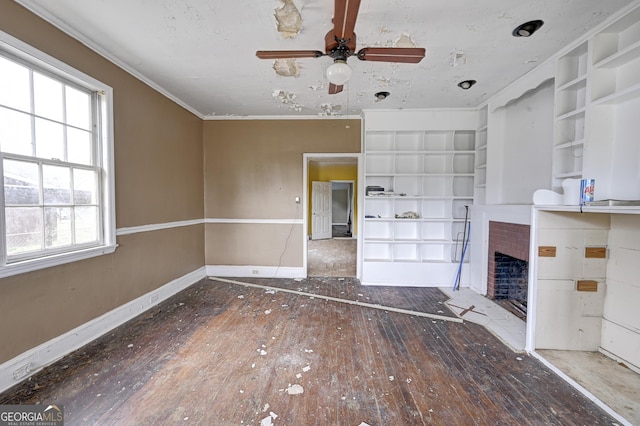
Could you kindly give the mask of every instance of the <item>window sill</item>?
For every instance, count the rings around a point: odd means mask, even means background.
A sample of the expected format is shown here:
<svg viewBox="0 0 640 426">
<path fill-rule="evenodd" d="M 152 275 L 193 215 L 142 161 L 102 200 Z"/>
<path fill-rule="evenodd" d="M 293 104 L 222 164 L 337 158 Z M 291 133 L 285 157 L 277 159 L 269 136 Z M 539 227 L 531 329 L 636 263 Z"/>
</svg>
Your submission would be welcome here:
<svg viewBox="0 0 640 426">
<path fill-rule="evenodd" d="M 108 245 L 90 248 L 77 251 L 55 255 L 44 258 L 26 260 L 5 265 L 3 268 L 0 268 L 0 278 L 26 273 L 38 270 L 70 263 L 112 253 L 116 250 L 117 244 Z"/>
</svg>

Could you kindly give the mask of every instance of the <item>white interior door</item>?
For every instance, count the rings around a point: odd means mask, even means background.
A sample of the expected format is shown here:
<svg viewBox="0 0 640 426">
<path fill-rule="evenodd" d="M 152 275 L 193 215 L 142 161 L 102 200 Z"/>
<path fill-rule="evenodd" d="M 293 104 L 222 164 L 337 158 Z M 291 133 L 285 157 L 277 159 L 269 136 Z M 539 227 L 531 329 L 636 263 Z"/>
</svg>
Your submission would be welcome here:
<svg viewBox="0 0 640 426">
<path fill-rule="evenodd" d="M 328 239 L 332 237 L 332 186 L 331 182 L 326 182 L 312 181 L 312 194 L 311 199 L 312 203 L 311 207 L 312 211 L 312 233 L 311 238 L 312 240 L 323 239 Z"/>
</svg>

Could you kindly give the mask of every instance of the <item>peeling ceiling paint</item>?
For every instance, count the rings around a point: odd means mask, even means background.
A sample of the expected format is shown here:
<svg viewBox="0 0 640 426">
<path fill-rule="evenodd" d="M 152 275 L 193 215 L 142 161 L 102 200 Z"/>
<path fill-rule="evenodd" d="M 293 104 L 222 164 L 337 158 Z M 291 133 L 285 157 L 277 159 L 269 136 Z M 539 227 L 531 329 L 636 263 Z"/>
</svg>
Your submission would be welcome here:
<svg viewBox="0 0 640 426">
<path fill-rule="evenodd" d="M 396 40 L 394 44 L 395 47 L 407 48 L 411 48 L 416 47 L 416 45 L 409 35 L 405 33 Z"/>
<path fill-rule="evenodd" d="M 302 16 L 292 0 L 282 0 L 283 5 L 279 8 L 275 9 L 275 17 L 277 25 L 277 31 L 281 33 L 283 38 L 294 38 L 302 30 Z"/>
<path fill-rule="evenodd" d="M 286 59 L 278 59 L 274 61 L 273 68 L 278 75 L 286 77 L 300 77 L 300 68 L 297 62 L 294 58 L 288 58 Z"/>
<path fill-rule="evenodd" d="M 277 90 L 272 93 L 273 98 L 277 101 L 286 106 L 290 110 L 298 112 L 302 111 L 303 106 L 296 102 L 295 99 L 298 97 L 293 93 L 281 90 Z"/>
<path fill-rule="evenodd" d="M 464 65 L 466 62 L 466 56 L 464 52 L 464 51 L 455 49 L 457 50 L 453 50 L 450 54 L 450 63 L 451 67 L 456 67 L 460 65 Z"/>
<path fill-rule="evenodd" d="M 256 59 L 256 50 L 324 50 L 324 36 L 331 29 L 334 1 L 288 0 L 238 0 L 222 2 L 207 0 L 120 0 L 98 1 L 76 0 L 15 0 L 71 34 L 201 117 L 272 116 L 315 116 L 327 113 L 326 105 L 342 105 L 341 114 L 359 114 L 364 109 L 476 107 L 620 9 L 640 0 L 540 0 L 524 2 L 509 0 L 456 1 L 446 0 L 362 0 L 355 29 L 358 49 L 368 46 L 425 47 L 427 56 L 418 64 L 396 64 L 348 59 L 354 74 L 341 93 L 329 96 L 325 70 L 332 63 L 329 57 L 295 59 L 295 63 Z M 532 38 L 515 38 L 510 34 L 516 26 L 533 19 L 542 19 L 546 23 Z M 467 79 L 478 80 L 470 90 L 461 90 L 456 83 Z M 382 103 L 376 101 L 373 94 L 386 90 L 392 95 Z"/>
<path fill-rule="evenodd" d="M 324 116 L 338 116 L 342 115 L 342 106 L 340 105 L 334 105 L 330 103 L 325 103 L 327 104 L 321 104 L 321 112 L 317 115 Z"/>
</svg>

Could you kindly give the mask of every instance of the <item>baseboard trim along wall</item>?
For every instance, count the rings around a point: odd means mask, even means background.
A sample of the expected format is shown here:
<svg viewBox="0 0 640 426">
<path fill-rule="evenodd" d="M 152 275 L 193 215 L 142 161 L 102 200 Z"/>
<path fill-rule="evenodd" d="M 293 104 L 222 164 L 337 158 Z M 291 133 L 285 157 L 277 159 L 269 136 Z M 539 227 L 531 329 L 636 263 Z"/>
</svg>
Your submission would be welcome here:
<svg viewBox="0 0 640 426">
<path fill-rule="evenodd" d="M 302 267 L 286 267 L 258 266 L 244 265 L 240 266 L 230 265 L 207 265 L 206 270 L 207 276 L 222 277 L 244 277 L 267 278 L 306 278 L 306 269 Z"/>
<path fill-rule="evenodd" d="M 203 267 L 174 280 L 111 311 L 51 340 L 31 349 L 0 365 L 0 392 L 4 391 L 75 350 L 89 343 L 97 338 L 119 326 L 195 283 L 207 276 L 208 269 Z"/>
</svg>

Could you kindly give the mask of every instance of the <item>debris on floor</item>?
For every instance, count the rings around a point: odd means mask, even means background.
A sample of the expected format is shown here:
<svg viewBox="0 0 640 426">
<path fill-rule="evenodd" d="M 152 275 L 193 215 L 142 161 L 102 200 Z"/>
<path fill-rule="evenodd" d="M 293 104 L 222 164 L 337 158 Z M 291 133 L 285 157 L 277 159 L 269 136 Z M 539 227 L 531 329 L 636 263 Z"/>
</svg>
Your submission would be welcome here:
<svg viewBox="0 0 640 426">
<path fill-rule="evenodd" d="M 304 387 L 298 384 L 292 384 L 294 385 L 289 385 L 285 391 L 287 393 L 290 395 L 296 395 L 304 393 Z"/>
<path fill-rule="evenodd" d="M 262 419 L 260 423 L 260 426 L 272 426 L 273 424 L 272 420 L 275 420 L 278 416 L 278 415 L 271 411 L 268 416 Z"/>
</svg>

